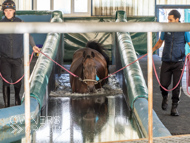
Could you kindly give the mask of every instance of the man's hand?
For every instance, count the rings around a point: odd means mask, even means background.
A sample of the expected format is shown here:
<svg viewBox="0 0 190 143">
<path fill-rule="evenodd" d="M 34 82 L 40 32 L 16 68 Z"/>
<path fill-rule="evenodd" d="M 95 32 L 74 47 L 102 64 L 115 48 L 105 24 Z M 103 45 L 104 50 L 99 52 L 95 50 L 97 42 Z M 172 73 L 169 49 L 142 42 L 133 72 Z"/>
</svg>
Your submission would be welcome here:
<svg viewBox="0 0 190 143">
<path fill-rule="evenodd" d="M 162 46 L 163 40 L 159 39 L 153 48 L 152 51 L 153 52 L 160 48 Z"/>
<path fill-rule="evenodd" d="M 39 47 L 35 46 L 34 45 L 33 50 L 35 53 L 41 53 L 38 51 L 40 51 Z"/>
</svg>

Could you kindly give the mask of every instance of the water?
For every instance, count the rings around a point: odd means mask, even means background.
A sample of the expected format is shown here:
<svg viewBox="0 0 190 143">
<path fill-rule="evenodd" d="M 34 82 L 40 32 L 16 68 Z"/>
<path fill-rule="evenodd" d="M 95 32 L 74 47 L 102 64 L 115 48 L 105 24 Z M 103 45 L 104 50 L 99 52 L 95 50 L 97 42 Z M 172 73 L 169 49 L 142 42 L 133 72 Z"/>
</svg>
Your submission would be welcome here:
<svg viewBox="0 0 190 143">
<path fill-rule="evenodd" d="M 71 93 L 71 89 L 69 81 L 69 74 L 62 74 L 57 81 L 57 91 L 50 94 L 48 109 L 46 115 L 48 116 L 39 116 L 36 123 L 33 123 L 33 132 L 31 136 L 31 142 L 36 143 L 62 143 L 75 142 L 79 143 L 84 142 L 104 142 L 126 140 L 139 138 L 137 130 L 134 126 L 133 121 L 130 116 L 129 110 L 123 97 L 122 91 L 119 86 L 119 84 L 115 76 L 109 77 L 109 84 L 105 85 L 103 90 L 99 91 L 101 94 L 101 96 L 95 96 L 90 95 L 90 96 L 79 94 Z M 17 138 L 17 142 L 25 142 L 25 138 L 22 136 Z M 67 94 L 67 97 L 63 95 Z"/>
</svg>

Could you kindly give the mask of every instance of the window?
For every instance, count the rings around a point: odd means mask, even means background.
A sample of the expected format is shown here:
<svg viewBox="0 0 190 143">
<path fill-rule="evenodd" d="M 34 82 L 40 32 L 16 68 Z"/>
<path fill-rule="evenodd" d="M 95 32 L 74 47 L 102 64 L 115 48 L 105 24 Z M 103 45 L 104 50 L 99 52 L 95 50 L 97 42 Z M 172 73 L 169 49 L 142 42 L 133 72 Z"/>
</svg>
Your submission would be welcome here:
<svg viewBox="0 0 190 143">
<path fill-rule="evenodd" d="M 37 0 L 37 10 L 50 10 L 50 0 Z"/>
<path fill-rule="evenodd" d="M 36 10 L 59 10 L 63 12 L 65 17 L 70 16 L 91 16 L 91 0 L 33 0 L 33 9 Z"/>
<path fill-rule="evenodd" d="M 88 0 L 74 0 L 74 12 L 83 12 L 87 13 L 88 11 Z"/>
<path fill-rule="evenodd" d="M 59 10 L 63 12 L 65 14 L 70 14 L 71 12 L 71 1 L 69 0 L 54 0 L 54 10 Z"/>
</svg>

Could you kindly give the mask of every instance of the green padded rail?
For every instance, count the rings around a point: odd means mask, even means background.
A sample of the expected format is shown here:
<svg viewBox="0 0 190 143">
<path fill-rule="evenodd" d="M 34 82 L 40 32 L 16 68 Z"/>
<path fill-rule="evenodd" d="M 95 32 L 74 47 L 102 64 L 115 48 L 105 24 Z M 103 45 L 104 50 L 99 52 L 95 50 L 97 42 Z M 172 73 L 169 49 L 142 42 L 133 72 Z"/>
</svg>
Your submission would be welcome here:
<svg viewBox="0 0 190 143">
<path fill-rule="evenodd" d="M 51 60 L 44 56 L 45 55 L 40 54 L 33 71 L 33 76 L 32 78 L 30 92 L 31 96 L 37 99 L 40 105 L 40 109 L 41 109 L 44 96 L 46 92 L 46 88 L 48 84 L 50 75 L 54 64 Z M 42 49 L 42 52 L 52 59 L 55 59 L 59 45 L 61 33 L 49 33 L 47 36 L 46 40 Z M 59 15 L 59 13 L 55 14 L 53 20 L 52 18 L 51 22 L 63 22 Z"/>
<path fill-rule="evenodd" d="M 148 137 L 148 100 L 147 102 L 148 94 L 148 90 L 138 61 L 124 69 L 124 76 L 127 86 L 127 91 L 129 99 L 129 103 L 132 110 L 143 134 L 146 137 Z M 136 53 L 129 33 L 125 33 L 117 32 L 117 37 L 119 52 L 120 52 L 121 62 L 123 67 L 138 59 L 137 58 Z M 168 130 L 159 119 L 153 109 L 153 136 L 156 137 L 171 136 L 170 132 Z M 127 22 L 125 12 L 123 11 L 117 11 L 117 18 L 116 22 Z"/>
<path fill-rule="evenodd" d="M 142 71 L 140 67 L 139 63 L 138 61 L 124 69 L 124 76 L 127 82 L 127 86 L 129 99 L 130 100 L 129 103 L 131 108 L 133 109 L 133 104 L 136 99 L 140 97 L 143 98 L 148 98 L 148 94 L 147 87 L 145 81 L 143 77 Z M 123 67 L 131 63 L 137 59 L 136 53 L 132 42 L 130 34 L 125 32 L 124 33 L 118 32 L 117 33 L 117 38 L 119 45 L 119 50 L 121 59 L 122 67 Z M 125 18 L 125 12 L 123 11 L 117 11 L 117 18 L 116 22 L 127 22 L 127 20 Z"/>
<path fill-rule="evenodd" d="M 32 124 L 36 125 L 35 121 L 37 121 L 36 117 L 37 118 L 39 118 L 40 109 L 43 104 L 44 99 L 46 92 L 46 88 L 48 84 L 53 65 L 53 62 L 48 59 L 44 56 L 40 54 L 37 61 L 33 71 L 31 80 L 30 85 L 31 83 L 30 90 L 30 110 L 31 120 Z M 25 118 L 25 110 L 24 97 L 21 105 L 7 108 L 0 109 L 0 130 L 3 130 L 3 135 L 0 135 L 0 142 L 10 142 L 14 141 L 18 138 L 25 136 L 25 132 L 23 131 L 12 134 L 12 125 L 17 126 L 15 125 L 24 126 L 25 121 L 24 116 Z M 60 33 L 49 33 L 42 49 L 42 52 L 49 56 L 50 58 L 55 59 L 59 45 L 59 43 L 61 35 Z M 61 17 L 60 16 L 59 12 L 54 12 L 54 16 L 51 20 L 51 22 L 63 22 Z M 22 119 L 22 124 L 20 123 L 20 119 Z M 30 129 L 33 129 L 32 125 Z"/>
</svg>

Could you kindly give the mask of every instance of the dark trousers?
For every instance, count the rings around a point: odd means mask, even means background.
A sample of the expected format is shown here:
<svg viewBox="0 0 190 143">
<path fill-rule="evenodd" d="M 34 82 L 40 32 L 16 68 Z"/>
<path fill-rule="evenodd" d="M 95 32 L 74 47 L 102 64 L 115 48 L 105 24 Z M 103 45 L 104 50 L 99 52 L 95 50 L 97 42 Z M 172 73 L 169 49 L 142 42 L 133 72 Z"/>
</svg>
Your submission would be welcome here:
<svg viewBox="0 0 190 143">
<path fill-rule="evenodd" d="M 8 81 L 11 82 L 15 83 L 13 82 L 15 82 L 19 79 L 20 79 L 23 73 L 22 66 L 23 68 L 23 63 L 21 58 L 16 59 L 1 57 L 1 68 L 0 66 L 2 76 Z M 18 83 L 13 86 L 17 88 L 21 87 L 21 81 L 19 82 Z M 3 80 L 3 85 L 6 86 L 10 86 L 10 84 L 9 84 L 4 81 Z"/>
<path fill-rule="evenodd" d="M 167 89 L 168 89 L 168 88 L 171 83 L 171 79 L 173 75 L 173 87 L 175 87 L 178 82 L 180 78 L 181 72 L 182 74 L 183 62 L 162 62 L 160 77 L 160 79 L 161 85 Z M 177 88 L 172 91 L 172 102 L 174 103 L 178 103 L 180 95 L 180 91 L 181 81 L 180 83 L 177 87 Z M 160 86 L 161 92 L 163 97 L 166 97 L 168 95 L 168 91 L 166 91 L 162 88 Z"/>
</svg>

